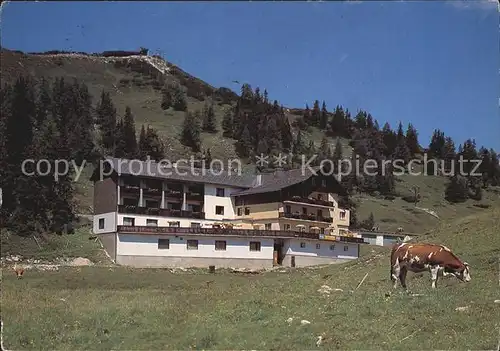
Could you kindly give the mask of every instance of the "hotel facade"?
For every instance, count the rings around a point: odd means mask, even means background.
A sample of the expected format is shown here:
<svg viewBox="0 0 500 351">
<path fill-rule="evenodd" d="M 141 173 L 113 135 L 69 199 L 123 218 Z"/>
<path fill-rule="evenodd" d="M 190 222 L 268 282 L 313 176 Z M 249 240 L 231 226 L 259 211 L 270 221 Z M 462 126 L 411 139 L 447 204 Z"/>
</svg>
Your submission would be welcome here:
<svg viewBox="0 0 500 351">
<path fill-rule="evenodd" d="M 335 196 L 342 193 L 343 189 L 334 177 L 320 174 L 318 168 L 312 170 L 300 169 L 253 175 L 231 175 L 226 171 L 219 175 L 213 174 L 209 170 L 193 172 L 189 167 L 166 167 L 152 161 L 146 162 L 109 158 L 93 173 L 94 189 L 94 210 L 93 231 L 99 238 L 110 257 L 118 264 L 137 267 L 202 267 L 267 268 L 277 265 L 297 267 L 321 264 L 345 262 L 359 257 L 359 246 L 365 241 L 349 233 L 349 210 L 339 208 Z"/>
</svg>

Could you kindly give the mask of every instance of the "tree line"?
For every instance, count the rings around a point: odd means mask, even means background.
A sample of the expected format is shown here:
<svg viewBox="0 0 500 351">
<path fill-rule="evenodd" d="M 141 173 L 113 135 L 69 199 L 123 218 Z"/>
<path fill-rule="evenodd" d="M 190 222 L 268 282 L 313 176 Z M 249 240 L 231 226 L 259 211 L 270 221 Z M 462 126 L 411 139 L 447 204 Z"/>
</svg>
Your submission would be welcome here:
<svg viewBox="0 0 500 351">
<path fill-rule="evenodd" d="M 13 83 L 4 84 L 0 90 L 1 103 L 0 126 L 0 186 L 2 190 L 3 202 L 0 211 L 0 227 L 7 227 L 22 235 L 51 231 L 60 233 L 74 220 L 76 207 L 74 201 L 74 167 L 66 168 L 55 160 L 67 160 L 73 162 L 75 166 L 80 167 L 86 163 L 95 163 L 105 156 L 110 156 L 146 159 L 147 154 L 154 158 L 162 158 L 163 146 L 156 131 L 143 125 L 137 142 L 134 119 L 131 110 L 127 107 L 123 118 L 119 117 L 109 94 L 103 91 L 96 106 L 92 106 L 92 97 L 86 84 L 76 79 L 55 78 L 52 82 L 44 78 L 37 80 L 30 76 L 21 76 Z M 23 161 L 28 160 L 47 160 L 42 163 L 28 163 L 23 165 Z"/>
</svg>

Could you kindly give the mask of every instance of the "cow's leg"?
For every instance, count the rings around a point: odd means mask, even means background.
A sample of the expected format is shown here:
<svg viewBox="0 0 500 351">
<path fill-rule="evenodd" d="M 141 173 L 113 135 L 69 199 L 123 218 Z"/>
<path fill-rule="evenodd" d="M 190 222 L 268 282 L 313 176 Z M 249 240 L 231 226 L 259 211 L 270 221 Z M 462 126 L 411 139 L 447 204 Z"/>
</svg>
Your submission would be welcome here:
<svg viewBox="0 0 500 351">
<path fill-rule="evenodd" d="M 399 260 L 396 260 L 396 262 L 392 268 L 391 277 L 392 282 L 393 280 L 393 288 L 396 289 L 398 284 L 398 278 L 400 275 L 401 268 L 399 262 Z"/>
<path fill-rule="evenodd" d="M 404 266 L 400 268 L 399 279 L 402 286 L 406 291 L 408 291 L 406 283 L 406 279 L 408 268 L 405 266 Z"/>
<path fill-rule="evenodd" d="M 432 288 L 436 288 L 436 284 L 438 277 L 438 275 L 440 268 L 439 266 L 432 266 L 431 265 L 430 270 L 432 281 Z"/>
</svg>

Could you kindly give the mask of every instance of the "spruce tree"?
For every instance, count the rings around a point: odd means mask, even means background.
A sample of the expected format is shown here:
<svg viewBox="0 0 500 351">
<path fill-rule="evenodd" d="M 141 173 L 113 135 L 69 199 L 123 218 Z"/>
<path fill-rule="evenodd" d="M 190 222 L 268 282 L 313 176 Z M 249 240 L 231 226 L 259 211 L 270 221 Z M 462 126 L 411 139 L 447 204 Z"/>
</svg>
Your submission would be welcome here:
<svg viewBox="0 0 500 351">
<path fill-rule="evenodd" d="M 233 136 L 233 113 L 231 109 L 227 109 L 224 114 L 222 122 L 223 136 L 228 138 L 232 138 Z"/>
<path fill-rule="evenodd" d="M 208 105 L 205 106 L 203 113 L 203 125 L 202 130 L 206 132 L 213 133 L 217 133 L 216 121 L 215 116 L 213 102 Z"/>
<path fill-rule="evenodd" d="M 138 144 L 138 149 L 139 159 L 145 161 L 147 157 L 148 149 L 148 145 L 146 135 L 146 130 L 144 125 L 142 125 L 141 128 Z"/>
<path fill-rule="evenodd" d="M 115 142 L 115 134 L 117 122 L 116 109 L 111 99 L 109 92 L 102 91 L 100 100 L 96 108 L 97 118 L 100 124 L 101 132 L 101 141 L 103 149 L 108 153 L 112 155 L 114 154 Z"/>
<path fill-rule="evenodd" d="M 199 152 L 201 149 L 201 141 L 200 134 L 201 130 L 200 123 L 200 114 L 197 110 L 196 115 L 190 112 L 186 112 L 182 130 L 181 135 L 181 143 L 186 146 L 190 147 L 194 152 Z"/>
<path fill-rule="evenodd" d="M 409 122 L 408 127 L 406 133 L 406 143 L 410 153 L 412 156 L 420 153 L 420 148 L 418 140 L 418 134 L 416 130 L 413 125 Z"/>
<path fill-rule="evenodd" d="M 322 106 L 319 124 L 319 128 L 323 130 L 327 128 L 328 122 L 328 112 L 327 110 L 325 101 L 323 101 Z"/>
<path fill-rule="evenodd" d="M 129 106 L 126 106 L 125 115 L 124 114 L 123 125 L 122 135 L 124 142 L 124 152 L 126 158 L 133 159 L 137 157 L 138 155 L 136 131 L 134 117 Z"/>
</svg>

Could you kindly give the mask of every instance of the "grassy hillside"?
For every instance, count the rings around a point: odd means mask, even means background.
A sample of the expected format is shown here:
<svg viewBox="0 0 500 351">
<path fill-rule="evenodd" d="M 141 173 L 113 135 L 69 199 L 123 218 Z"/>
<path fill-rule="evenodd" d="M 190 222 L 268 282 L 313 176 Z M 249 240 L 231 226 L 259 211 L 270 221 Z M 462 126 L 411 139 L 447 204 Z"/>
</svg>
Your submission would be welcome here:
<svg viewBox="0 0 500 351">
<path fill-rule="evenodd" d="M 157 128 L 166 145 L 166 158 L 173 159 L 190 155 L 190 151 L 180 143 L 179 139 L 184 113 L 161 109 L 161 98 L 157 80 L 159 73 L 166 82 L 175 81 L 196 91 L 217 92 L 217 88 L 190 75 L 169 62 L 156 58 L 154 62 L 167 72 L 163 74 L 143 58 L 116 58 L 79 55 L 33 55 L 1 49 L 1 65 L 2 81 L 12 81 L 19 74 L 28 72 L 36 76 L 78 78 L 86 83 L 96 103 L 102 89 L 109 91 L 120 115 L 124 114 L 125 106 L 130 106 L 135 116 L 137 130 L 143 122 Z M 482 209 L 475 207 L 478 203 L 471 200 L 461 205 L 450 205 L 444 199 L 444 190 L 447 180 L 442 177 L 406 176 L 399 177 L 396 189 L 402 196 L 410 194 L 411 186 L 419 185 L 422 201 L 418 206 L 437 212 L 439 220 L 399 198 L 389 201 L 370 196 L 354 196 L 360 204 L 358 211 L 359 220 L 366 219 L 372 211 L 380 230 L 394 230 L 401 227 L 410 232 L 424 232 L 432 228 L 442 220 L 464 215 Z M 224 138 L 220 129 L 218 134 L 202 133 L 202 148 L 210 148 L 213 158 L 227 159 L 237 157 L 234 146 L 234 140 Z M 78 183 L 76 196 L 80 213 L 92 213 L 92 204 L 93 188 L 88 179 L 91 170 L 87 169 Z M 324 133 L 316 128 L 312 128 L 305 134 L 306 142 L 313 140 L 319 146 Z M 220 101 L 214 108 L 219 127 L 225 110 L 231 106 Z M 499 193 L 486 192 L 482 203 L 489 204 L 500 203 Z M 188 100 L 188 110 L 201 109 L 205 102 L 191 96 Z M 294 108 L 286 111 L 291 122 L 303 113 L 301 109 Z M 342 140 L 344 147 L 344 156 L 351 155 L 351 149 L 348 145 L 348 140 Z M 243 171 L 252 171 L 254 167 L 248 166 Z M 332 148 L 337 140 L 330 138 Z M 259 82 L 253 82 L 254 89 Z M 271 90 L 269 98 L 273 98 Z"/>
<path fill-rule="evenodd" d="M 461 283 L 453 277 L 438 281 L 438 290 L 431 291 L 429 274 L 409 274 L 408 284 L 415 296 L 393 291 L 389 280 L 388 249 L 365 247 L 366 252 L 359 261 L 315 269 L 299 269 L 245 276 L 221 272 L 214 274 L 198 271 L 173 273 L 168 270 L 155 269 L 151 270 L 88 267 L 63 269 L 58 272 L 43 272 L 29 271 L 21 281 L 8 271 L 2 273 L 2 319 L 4 323 L 4 344 L 9 349 L 245 349 L 267 349 L 276 350 L 299 349 L 460 349 L 491 350 L 497 347 L 500 325 L 500 305 L 493 300 L 500 299 L 498 281 L 500 235 L 500 209 L 496 208 L 445 223 L 422 240 L 445 244 L 471 265 L 473 280 L 469 283 Z M 370 273 L 360 288 L 355 289 L 366 273 Z M 308 320 L 310 324 L 301 325 L 301 320 Z M 327 294 L 325 285 L 334 290 Z M 323 340 L 316 345 L 319 335 Z"/>
</svg>

